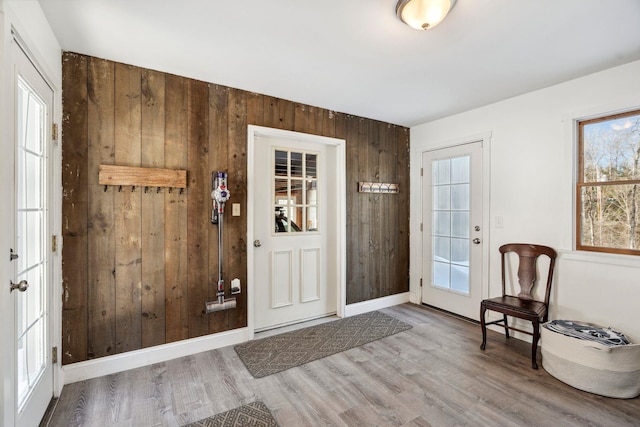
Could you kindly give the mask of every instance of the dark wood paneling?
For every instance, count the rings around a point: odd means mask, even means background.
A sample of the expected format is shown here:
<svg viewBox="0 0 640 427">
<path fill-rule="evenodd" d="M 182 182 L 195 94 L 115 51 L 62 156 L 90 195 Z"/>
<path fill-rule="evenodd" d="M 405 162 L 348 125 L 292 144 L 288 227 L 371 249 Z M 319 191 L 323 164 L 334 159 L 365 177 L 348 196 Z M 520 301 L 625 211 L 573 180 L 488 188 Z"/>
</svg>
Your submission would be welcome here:
<svg viewBox="0 0 640 427">
<path fill-rule="evenodd" d="M 244 292 L 247 288 L 246 195 L 247 124 L 252 124 L 346 139 L 347 304 L 408 291 L 408 240 L 409 176 L 408 129 L 290 101 L 75 54 L 64 53 L 63 189 L 64 248 L 63 259 L 64 300 L 63 323 L 64 364 L 247 326 L 246 291 L 237 296 L 237 309 L 205 314 L 205 301 L 215 299 L 218 276 L 217 227 L 211 224 L 211 171 L 228 171 L 231 203 L 241 203 L 241 217 L 225 216 L 224 280 L 228 290 L 232 278 L 240 278 Z M 98 164 L 186 169 L 188 184 L 186 191 L 132 188 L 103 187 L 98 184 Z M 357 181 L 397 182 L 401 189 L 399 195 L 358 194 Z"/>
<path fill-rule="evenodd" d="M 172 342 L 189 338 L 187 261 L 188 257 L 187 236 L 187 208 L 186 199 L 187 195 L 175 190 L 171 191 L 165 190 L 165 252 L 164 256 L 165 272 L 165 314 L 166 342 Z M 165 168 L 187 169 L 187 142 L 188 138 L 187 115 L 188 84 L 187 79 L 171 75 L 166 75 L 165 82 Z"/>
<path fill-rule="evenodd" d="M 88 318 L 89 322 L 88 351 L 89 358 L 108 356 L 116 352 L 116 331 L 115 243 L 114 188 L 108 188 L 105 192 L 97 179 L 100 164 L 113 164 L 115 160 L 114 114 L 115 110 L 115 68 L 113 62 L 89 57 L 89 77 L 88 81 L 89 107 L 88 128 L 89 148 L 88 169 L 89 183 L 88 258 L 89 285 L 88 298 Z"/>
<path fill-rule="evenodd" d="M 141 349 L 141 282 L 142 278 L 141 227 L 142 218 L 141 209 L 141 188 L 127 187 L 114 193 L 115 241 L 115 250 L 116 348 L 117 353 Z M 140 166 L 141 160 L 141 70 L 136 67 L 115 63 L 115 164 L 126 166 Z"/>
<path fill-rule="evenodd" d="M 209 143 L 208 134 L 208 107 L 209 89 L 207 84 L 201 81 L 189 80 L 187 120 L 188 124 L 188 185 L 187 216 L 188 264 L 187 268 L 188 280 L 189 337 L 198 337 L 208 333 L 208 319 L 205 308 L 205 302 L 210 299 L 208 267 L 209 262 L 208 249 L 208 239 L 211 205 L 211 178 L 208 162 Z"/>
<path fill-rule="evenodd" d="M 236 89 L 229 89 L 228 120 L 228 153 L 227 162 L 230 179 L 228 183 L 232 198 L 231 203 L 239 203 L 246 208 L 247 194 L 246 190 L 247 182 L 247 92 Z M 224 258 L 225 262 L 226 280 L 229 285 L 233 278 L 239 278 L 242 284 L 247 284 L 247 244 L 246 240 L 247 220 L 246 214 L 237 217 L 231 216 L 231 206 L 228 206 L 228 210 L 225 216 L 225 230 L 224 234 L 225 244 Z M 236 296 L 237 306 L 235 316 L 228 312 L 229 327 L 236 328 L 246 326 L 246 291 Z"/>
<path fill-rule="evenodd" d="M 142 264 L 141 307 L 142 317 L 141 321 L 142 347 L 148 347 L 165 343 L 165 272 L 164 265 L 165 239 L 164 226 L 165 222 L 164 195 L 154 188 L 147 188 L 142 191 L 142 205 L 141 209 L 142 221 L 142 239 L 141 244 Z M 143 70 L 141 80 L 141 167 L 165 168 L 165 74 L 155 71 Z"/>
<path fill-rule="evenodd" d="M 395 132 L 395 144 L 398 150 L 398 155 L 396 161 L 396 180 L 400 183 L 401 187 L 398 196 L 398 208 L 395 213 L 397 216 L 396 224 L 398 231 L 398 235 L 396 247 L 398 264 L 396 268 L 396 289 L 405 289 L 407 292 L 409 288 L 409 217 L 410 190 L 409 163 L 410 137 L 408 128 L 400 127 L 396 127 Z"/>
<path fill-rule="evenodd" d="M 87 109 L 87 57 L 68 53 L 63 59 L 63 122 L 62 171 L 63 199 L 62 223 L 63 251 L 62 281 L 63 287 L 62 303 L 63 364 L 72 363 L 87 360 L 88 328 L 87 308 L 88 256 L 87 218 L 88 214 L 88 188 L 89 178 L 86 166 L 88 153 L 87 128 L 88 124 Z"/>
</svg>

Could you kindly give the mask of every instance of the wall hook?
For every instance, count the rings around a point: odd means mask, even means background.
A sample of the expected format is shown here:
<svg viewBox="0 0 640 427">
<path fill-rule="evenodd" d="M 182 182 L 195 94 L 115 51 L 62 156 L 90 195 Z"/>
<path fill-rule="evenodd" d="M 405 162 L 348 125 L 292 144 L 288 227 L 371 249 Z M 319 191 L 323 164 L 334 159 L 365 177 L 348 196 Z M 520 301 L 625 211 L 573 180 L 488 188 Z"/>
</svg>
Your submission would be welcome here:
<svg viewBox="0 0 640 427">
<path fill-rule="evenodd" d="M 169 194 L 170 192 L 171 194 L 173 187 L 169 187 L 168 190 Z"/>
<path fill-rule="evenodd" d="M 131 191 L 134 192 L 135 192 L 135 188 L 137 187 L 133 186 L 132 185 Z"/>
<path fill-rule="evenodd" d="M 159 193 L 161 191 L 161 187 L 157 187 L 157 189 L 156 193 Z"/>
<path fill-rule="evenodd" d="M 144 188 L 144 193 L 146 194 L 148 191 L 149 188 L 150 187 L 146 186 Z"/>
<path fill-rule="evenodd" d="M 184 191 L 183 187 L 182 189 L 181 187 L 180 190 L 179 194 L 182 195 Z"/>
<path fill-rule="evenodd" d="M 107 192 L 108 188 L 108 185 L 105 185 L 104 188 L 104 192 Z"/>
<path fill-rule="evenodd" d="M 118 192 L 122 192 L 122 185 L 120 185 L 118 189 Z"/>
</svg>

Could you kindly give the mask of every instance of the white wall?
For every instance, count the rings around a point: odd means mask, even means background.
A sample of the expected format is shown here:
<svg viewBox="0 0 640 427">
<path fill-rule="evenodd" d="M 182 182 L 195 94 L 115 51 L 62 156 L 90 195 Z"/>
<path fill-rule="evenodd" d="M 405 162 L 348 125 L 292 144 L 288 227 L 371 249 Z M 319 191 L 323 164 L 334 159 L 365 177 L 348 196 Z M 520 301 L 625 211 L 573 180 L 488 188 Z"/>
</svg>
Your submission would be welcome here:
<svg viewBox="0 0 640 427">
<path fill-rule="evenodd" d="M 7 201 L 13 198 L 14 169 L 13 148 L 13 126 L 14 80 L 11 52 L 13 41 L 11 33 L 13 27 L 29 50 L 30 55 L 55 91 L 54 121 L 61 124 L 61 49 L 37 1 L 33 0 L 0 0 L 0 180 L 3 184 L 0 188 L 0 200 Z M 10 307 L 14 300 L 8 291 L 9 282 L 13 277 L 13 267 L 9 262 L 9 250 L 13 245 L 13 203 L 0 203 L 0 258 L 0 337 L 3 344 L 0 348 L 0 377 L 2 381 L 0 388 L 0 425 L 13 425 L 14 406 L 13 386 L 10 380 L 14 364 L 13 346 L 5 343 L 11 343 L 14 338 L 12 311 Z M 52 152 L 53 159 L 54 187 L 51 210 L 54 217 L 54 226 L 52 233 L 60 235 L 61 189 L 60 173 L 61 167 L 59 147 Z M 53 345 L 60 347 L 60 320 L 61 314 L 60 299 L 60 250 L 53 260 L 54 266 L 54 290 L 52 319 L 54 326 L 52 333 Z M 56 377 L 58 392 L 62 385 Z"/>
<path fill-rule="evenodd" d="M 491 131 L 489 211 L 490 221 L 489 254 L 489 296 L 500 295 L 500 260 L 497 247 L 508 242 L 540 243 L 553 247 L 560 253 L 552 296 L 551 318 L 579 320 L 615 327 L 633 336 L 640 337 L 640 257 L 635 256 L 595 254 L 575 251 L 573 242 L 574 146 L 574 119 L 640 106 L 640 60 L 628 64 L 446 118 L 411 128 L 411 283 L 412 301 L 419 302 L 419 285 L 421 258 L 419 222 L 421 213 L 420 176 L 421 152 L 445 145 L 450 141 Z M 495 216 L 503 217 L 504 226 L 500 229 L 495 228 Z"/>
</svg>

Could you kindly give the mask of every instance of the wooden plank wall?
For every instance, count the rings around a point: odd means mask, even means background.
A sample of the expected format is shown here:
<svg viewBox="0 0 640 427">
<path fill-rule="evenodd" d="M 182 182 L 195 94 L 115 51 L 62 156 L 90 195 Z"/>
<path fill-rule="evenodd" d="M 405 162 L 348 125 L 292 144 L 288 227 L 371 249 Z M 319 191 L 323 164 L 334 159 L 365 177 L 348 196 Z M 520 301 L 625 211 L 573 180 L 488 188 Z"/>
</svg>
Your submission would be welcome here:
<svg viewBox="0 0 640 427">
<path fill-rule="evenodd" d="M 247 176 L 247 124 L 251 124 L 345 139 L 347 155 L 347 304 L 354 303 L 408 291 L 409 243 L 409 130 L 403 127 L 258 94 L 69 52 L 63 54 L 63 364 L 68 364 L 246 326 L 246 293 L 239 295 L 237 309 L 205 314 L 204 301 L 214 299 L 217 276 L 217 229 L 210 224 L 211 171 L 227 170 L 233 202 L 240 203 L 245 213 Z M 99 164 L 185 169 L 189 172 L 187 191 L 128 188 L 105 187 L 98 184 Z M 239 277 L 246 290 L 247 272 L 246 216 L 225 216 L 225 277 Z M 390 195 L 357 192 L 357 181 L 391 182 L 400 184 L 400 194 Z"/>
</svg>

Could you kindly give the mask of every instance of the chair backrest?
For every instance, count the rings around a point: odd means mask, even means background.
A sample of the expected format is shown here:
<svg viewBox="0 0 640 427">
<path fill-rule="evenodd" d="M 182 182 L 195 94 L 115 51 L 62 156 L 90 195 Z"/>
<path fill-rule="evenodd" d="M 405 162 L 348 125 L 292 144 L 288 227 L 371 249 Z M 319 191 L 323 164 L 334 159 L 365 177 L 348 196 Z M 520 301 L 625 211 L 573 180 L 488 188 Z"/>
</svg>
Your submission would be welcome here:
<svg viewBox="0 0 640 427">
<path fill-rule="evenodd" d="M 557 254 L 555 250 L 549 247 L 540 245 L 515 243 L 502 245 L 499 249 L 501 254 L 502 274 L 502 286 L 503 296 L 506 295 L 505 255 L 509 252 L 513 252 L 517 254 L 519 258 L 518 272 L 517 274 L 520 287 L 520 292 L 517 296 L 523 299 L 534 299 L 532 293 L 537 280 L 536 273 L 536 263 L 539 256 L 546 255 L 550 259 L 546 285 L 544 303 L 548 306 L 550 297 L 550 293 L 553 276 L 555 261 Z"/>
</svg>

